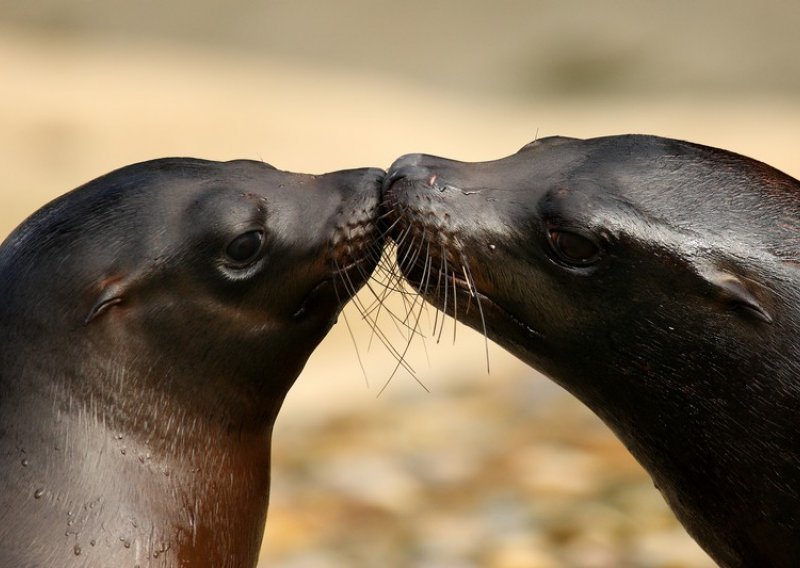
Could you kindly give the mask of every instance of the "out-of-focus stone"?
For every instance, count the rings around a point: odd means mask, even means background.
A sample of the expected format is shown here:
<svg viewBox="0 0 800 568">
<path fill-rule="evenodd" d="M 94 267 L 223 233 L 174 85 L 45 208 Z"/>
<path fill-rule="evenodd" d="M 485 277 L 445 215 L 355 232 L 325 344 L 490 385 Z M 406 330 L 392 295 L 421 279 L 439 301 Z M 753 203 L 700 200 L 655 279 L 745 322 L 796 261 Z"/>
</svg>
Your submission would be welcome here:
<svg viewBox="0 0 800 568">
<path fill-rule="evenodd" d="M 494 549 L 487 554 L 485 566 L 489 568 L 560 568 L 561 564 L 557 559 L 540 540 L 524 535 L 515 534 L 509 536 L 500 542 L 496 543 Z"/>
</svg>

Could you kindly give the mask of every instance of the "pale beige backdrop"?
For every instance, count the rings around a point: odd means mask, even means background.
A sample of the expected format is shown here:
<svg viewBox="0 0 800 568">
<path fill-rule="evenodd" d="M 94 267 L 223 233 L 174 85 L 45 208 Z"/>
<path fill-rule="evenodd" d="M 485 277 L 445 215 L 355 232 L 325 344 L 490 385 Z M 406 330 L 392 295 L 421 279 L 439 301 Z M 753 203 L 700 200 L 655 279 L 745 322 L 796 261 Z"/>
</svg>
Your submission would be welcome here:
<svg viewBox="0 0 800 568">
<path fill-rule="evenodd" d="M 475 161 L 508 155 L 538 135 L 592 136 L 633 132 L 660 134 L 728 148 L 763 160 L 798 177 L 800 9 L 790 2 L 614 2 L 340 1 L 199 2 L 45 1 L 28 3 L 0 0 L 0 233 L 4 235 L 46 201 L 94 177 L 128 163 L 167 155 L 263 159 L 282 169 L 311 172 L 362 166 L 386 167 L 401 153 L 420 151 Z M 408 356 L 429 393 L 401 371 L 378 398 L 395 362 L 348 308 L 355 343 L 341 322 L 315 353 L 286 402 L 275 431 L 273 493 L 261 565 L 295 568 L 326 567 L 703 567 L 712 565 L 674 520 L 651 482 L 600 422 L 559 389 L 494 346 L 489 349 L 491 373 L 487 374 L 483 340 L 465 328 L 449 326 L 440 344 L 415 342 Z M 356 348 L 364 361 L 366 379 L 358 364 Z"/>
</svg>

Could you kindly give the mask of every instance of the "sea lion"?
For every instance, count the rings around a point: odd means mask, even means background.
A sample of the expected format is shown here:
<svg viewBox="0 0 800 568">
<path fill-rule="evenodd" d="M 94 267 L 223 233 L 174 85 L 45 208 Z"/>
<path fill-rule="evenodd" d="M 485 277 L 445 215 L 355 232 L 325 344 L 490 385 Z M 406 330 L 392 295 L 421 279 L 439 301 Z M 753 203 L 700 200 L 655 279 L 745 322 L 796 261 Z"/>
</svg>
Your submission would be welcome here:
<svg viewBox="0 0 800 568">
<path fill-rule="evenodd" d="M 583 140 L 555 137 L 535 141 L 509 157 L 489 162 L 467 163 L 420 154 L 403 156 L 391 166 L 384 185 L 384 210 L 398 248 L 398 262 L 404 276 L 429 302 L 478 330 L 563 386 L 593 410 L 616 434 L 648 472 L 689 534 L 722 566 L 795 566 L 800 558 L 800 255 L 800 182 L 766 164 L 724 150 L 654 136 L 626 135 Z"/>
<path fill-rule="evenodd" d="M 0 245 L 0 565 L 20 567 L 255 566 L 268 505 L 271 429 L 286 393 L 348 299 L 365 282 L 377 262 L 381 242 L 375 230 L 382 169 L 358 169 L 315 176 L 280 171 L 264 163 L 242 160 L 223 163 L 179 158 L 149 161 L 119 169 L 60 197 L 31 216 Z"/>
</svg>

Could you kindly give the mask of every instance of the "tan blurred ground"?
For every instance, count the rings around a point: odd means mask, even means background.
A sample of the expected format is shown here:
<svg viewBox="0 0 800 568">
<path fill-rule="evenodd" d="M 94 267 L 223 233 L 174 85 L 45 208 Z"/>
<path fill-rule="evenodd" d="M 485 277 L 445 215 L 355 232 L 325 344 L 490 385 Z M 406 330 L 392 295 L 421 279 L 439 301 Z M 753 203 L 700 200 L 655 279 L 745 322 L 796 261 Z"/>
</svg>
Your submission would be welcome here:
<svg viewBox="0 0 800 568">
<path fill-rule="evenodd" d="M 437 31 L 428 18 L 415 32 L 411 15 L 391 10 L 388 3 L 376 3 L 386 9 L 386 19 L 366 25 L 360 20 L 339 35 L 363 33 L 365 55 L 314 56 L 314 52 L 287 53 L 275 46 L 234 48 L 165 33 L 57 33 L 34 18 L 0 19 L 0 234 L 5 235 L 28 214 L 54 196 L 123 164 L 165 155 L 263 159 L 283 169 L 314 172 L 367 165 L 387 167 L 401 153 L 422 151 L 474 161 L 507 155 L 537 135 L 561 134 L 582 137 L 642 131 L 719 146 L 759 158 L 796 176 L 800 110 L 792 81 L 781 83 L 784 50 L 797 46 L 782 36 L 775 46 L 764 32 L 762 60 L 748 43 L 747 54 L 718 52 L 719 43 L 688 45 L 680 40 L 682 15 L 676 7 L 655 48 L 637 53 L 644 29 L 629 19 L 619 20 L 599 9 L 597 30 L 585 23 L 588 38 L 604 38 L 642 57 L 619 61 L 635 70 L 619 76 L 630 85 L 650 85 L 647 89 L 612 88 L 594 79 L 584 96 L 575 96 L 583 67 L 560 69 L 570 95 L 560 96 L 557 82 L 526 97 L 524 85 L 509 95 L 494 87 L 476 88 L 469 58 L 491 70 L 493 61 L 481 51 L 427 51 L 418 43 Z M 339 566 L 490 567 L 699 567 L 711 564 L 675 522 L 649 480 L 605 428 L 571 398 L 497 348 L 490 347 L 491 375 L 486 374 L 483 340 L 460 326 L 457 341 L 428 342 L 429 364 L 418 342 L 409 356 L 430 394 L 404 373 L 398 374 L 381 397 L 376 396 L 395 363 L 379 344 L 366 351 L 370 336 L 353 309 L 347 311 L 367 373 L 367 386 L 346 328 L 339 324 L 314 355 L 287 400 L 275 432 L 273 491 L 262 565 L 298 568 Z M 483 42 L 498 41 L 497 61 L 514 62 L 503 50 L 525 56 L 528 83 L 550 67 L 521 41 L 525 28 L 512 14 L 507 21 L 520 24 L 506 33 L 496 24 Z M 292 32 L 324 52 L 325 28 L 316 17 L 312 31 L 301 29 L 302 14 L 288 20 L 286 3 L 277 2 L 277 14 L 287 18 L 264 27 Z M 389 54 L 369 46 L 383 35 L 406 35 L 416 48 Z M 745 77 L 736 88 L 737 70 L 770 67 L 771 88 L 753 88 Z M 658 77 L 685 77 L 694 81 L 716 71 L 718 80 L 701 88 L 672 88 Z M 433 79 L 436 57 L 443 68 L 461 67 L 464 88 Z M 605 52 L 589 41 L 579 49 L 604 55 L 598 73 L 616 73 Z M 458 12 L 463 27 L 478 4 L 467 1 Z M 413 59 L 422 53 L 427 59 L 416 74 Z M 559 29 L 547 27 L 549 41 L 557 42 Z M 648 69 L 641 83 L 630 74 Z M 737 24 L 749 30 L 746 11 Z M 617 34 L 602 26 L 619 25 Z"/>
</svg>

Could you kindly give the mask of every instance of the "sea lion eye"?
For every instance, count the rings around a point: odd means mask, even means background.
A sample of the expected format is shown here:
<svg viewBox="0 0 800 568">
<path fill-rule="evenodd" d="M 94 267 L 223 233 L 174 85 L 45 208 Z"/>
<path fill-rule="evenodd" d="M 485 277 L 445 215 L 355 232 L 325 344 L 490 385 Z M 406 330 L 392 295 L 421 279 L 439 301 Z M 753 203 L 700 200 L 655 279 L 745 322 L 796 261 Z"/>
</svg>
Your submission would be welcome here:
<svg viewBox="0 0 800 568">
<path fill-rule="evenodd" d="M 225 253 L 229 259 L 239 264 L 244 264 L 254 259 L 261 249 L 264 236 L 263 232 L 258 230 L 253 230 L 242 234 L 233 239 L 227 247 Z"/>
<path fill-rule="evenodd" d="M 550 232 L 550 242 L 553 249 L 560 259 L 566 263 L 578 266 L 585 266 L 593 263 L 599 258 L 601 250 L 599 246 L 591 239 L 577 233 L 571 231 L 559 230 L 554 230 Z"/>
</svg>

